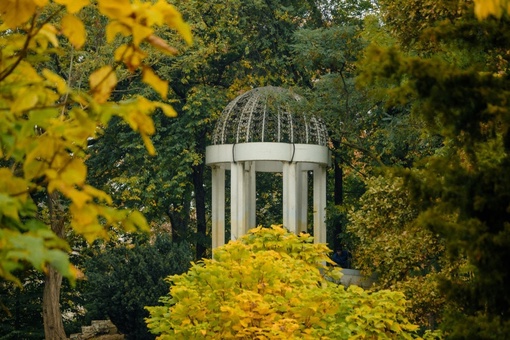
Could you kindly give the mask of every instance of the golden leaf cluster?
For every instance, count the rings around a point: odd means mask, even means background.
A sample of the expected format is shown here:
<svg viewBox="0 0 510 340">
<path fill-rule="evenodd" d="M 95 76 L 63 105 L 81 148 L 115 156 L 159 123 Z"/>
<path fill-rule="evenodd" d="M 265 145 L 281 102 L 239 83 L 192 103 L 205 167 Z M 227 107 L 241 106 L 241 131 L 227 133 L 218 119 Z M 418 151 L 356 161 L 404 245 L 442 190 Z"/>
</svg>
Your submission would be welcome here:
<svg viewBox="0 0 510 340">
<path fill-rule="evenodd" d="M 505 13 L 510 14 L 510 2 L 507 0 L 475 0 L 475 14 L 478 19 L 481 20 L 488 18 L 489 16 L 493 16 L 499 18 Z"/>
<path fill-rule="evenodd" d="M 141 69 L 142 81 L 166 99 L 169 82 L 160 78 L 150 66 L 144 64 L 147 45 L 169 54 L 175 54 L 176 50 L 155 34 L 155 27 L 162 26 L 176 30 L 186 42 L 191 43 L 191 31 L 176 8 L 165 1 L 100 0 L 93 2 L 85 0 L 1 0 L 0 5 L 0 276 L 15 281 L 14 271 L 28 262 L 41 271 L 49 263 L 70 279 L 77 273 L 69 263 L 65 253 L 68 249 L 67 243 L 56 236 L 42 220 L 31 194 L 39 192 L 49 195 L 57 194 L 69 202 L 69 217 L 67 224 L 90 242 L 99 237 L 107 237 L 105 226 L 117 226 L 127 231 L 149 228 L 145 219 L 138 211 L 117 210 L 109 206 L 112 201 L 109 195 L 87 184 L 87 169 L 85 162 L 89 140 L 94 137 L 113 115 L 119 116 L 140 134 L 149 154 L 157 153 L 149 137 L 156 131 L 150 115 L 158 108 L 171 118 L 177 114 L 169 104 L 138 97 L 122 102 L 111 102 L 109 98 L 117 85 L 117 69 L 123 65 L 131 72 Z M 106 31 L 106 39 L 110 44 L 118 33 L 127 39 L 115 52 L 116 65 L 101 65 L 89 75 L 89 91 L 73 89 L 64 75 L 47 68 L 40 61 L 62 49 L 59 42 L 62 37 L 67 39 L 74 49 L 80 49 L 87 45 L 86 27 L 80 17 L 83 8 L 96 5 L 109 21 Z"/>
<path fill-rule="evenodd" d="M 314 244 L 309 234 L 295 235 L 278 225 L 270 228 L 255 228 L 239 240 L 233 241 L 215 250 L 214 257 L 192 265 L 191 269 L 185 274 L 171 276 L 167 279 L 171 284 L 169 295 L 161 298 L 162 306 L 146 307 L 150 314 L 146 321 L 151 332 L 159 335 L 158 339 L 377 339 L 412 339 L 417 327 L 408 321 L 405 314 L 406 304 L 402 293 L 389 291 L 369 292 L 355 285 L 346 289 L 331 279 L 331 267 L 324 266 L 328 259 L 329 250 L 325 244 Z"/>
</svg>

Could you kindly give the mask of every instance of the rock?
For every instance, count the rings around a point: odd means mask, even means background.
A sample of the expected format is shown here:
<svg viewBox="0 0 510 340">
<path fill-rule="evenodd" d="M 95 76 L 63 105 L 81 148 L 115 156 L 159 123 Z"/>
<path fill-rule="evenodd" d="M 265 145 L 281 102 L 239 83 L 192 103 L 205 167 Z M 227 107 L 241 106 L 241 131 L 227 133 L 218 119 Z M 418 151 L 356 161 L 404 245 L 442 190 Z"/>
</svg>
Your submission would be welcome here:
<svg viewBox="0 0 510 340">
<path fill-rule="evenodd" d="M 123 340 L 125 336 L 119 333 L 115 325 L 109 320 L 93 320 L 90 326 L 82 326 L 82 332 L 77 334 L 71 334 L 69 339 L 72 340 Z"/>
</svg>

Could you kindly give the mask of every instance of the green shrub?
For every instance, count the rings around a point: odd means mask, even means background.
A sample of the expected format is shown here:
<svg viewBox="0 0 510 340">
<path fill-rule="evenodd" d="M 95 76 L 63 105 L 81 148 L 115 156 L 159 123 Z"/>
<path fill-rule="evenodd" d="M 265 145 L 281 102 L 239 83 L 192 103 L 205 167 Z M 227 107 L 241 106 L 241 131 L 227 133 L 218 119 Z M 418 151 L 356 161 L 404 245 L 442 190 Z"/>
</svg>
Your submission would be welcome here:
<svg viewBox="0 0 510 340">
<path fill-rule="evenodd" d="M 388 339 L 412 339 L 417 326 L 409 323 L 405 315 L 406 302 L 402 293 L 385 290 L 373 293 L 368 292 L 357 286 L 346 288 L 333 282 L 341 276 L 337 267 L 328 266 L 330 250 L 325 244 L 313 244 L 313 238 L 307 234 L 294 235 L 277 225 L 270 228 L 257 227 L 240 239 L 214 250 L 213 259 L 195 263 L 186 274 L 170 276 L 167 280 L 172 284 L 169 296 L 162 297 L 163 306 L 147 307 L 151 316 L 145 320 L 151 332 L 161 335 L 157 339 L 229 339 L 233 338 L 250 339 L 338 339 L 361 338 Z"/>
</svg>

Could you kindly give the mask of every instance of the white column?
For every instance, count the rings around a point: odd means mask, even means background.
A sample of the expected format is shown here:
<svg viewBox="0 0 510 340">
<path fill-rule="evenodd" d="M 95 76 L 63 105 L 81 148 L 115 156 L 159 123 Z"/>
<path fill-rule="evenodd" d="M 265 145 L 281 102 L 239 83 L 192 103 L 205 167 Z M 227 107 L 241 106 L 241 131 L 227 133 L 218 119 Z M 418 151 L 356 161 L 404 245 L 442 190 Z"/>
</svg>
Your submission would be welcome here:
<svg viewBox="0 0 510 340">
<path fill-rule="evenodd" d="M 237 162 L 235 163 L 231 163 L 231 240 L 237 240 L 244 234 L 245 218 L 245 199 L 244 176 L 244 164 L 241 162 Z"/>
<path fill-rule="evenodd" d="M 298 219 L 298 199 L 297 182 L 298 176 L 296 163 L 292 163 L 284 162 L 283 167 L 283 206 L 283 210 L 284 214 L 283 217 L 283 221 L 284 227 L 288 229 L 291 232 L 296 233 L 298 228 L 297 229 Z"/>
<path fill-rule="evenodd" d="M 288 194 L 288 188 L 289 184 L 288 181 L 289 163 L 287 162 L 283 162 L 282 167 L 282 173 L 283 177 L 282 182 L 282 196 L 283 226 L 287 229 L 289 224 L 288 199 L 289 201 Z"/>
<path fill-rule="evenodd" d="M 237 217 L 238 215 L 237 222 L 238 220 L 237 229 L 237 235 L 236 239 L 238 239 L 245 234 L 247 216 L 246 212 L 247 212 L 246 202 L 247 192 L 247 188 L 245 185 L 245 179 L 244 162 L 238 162 L 239 166 L 237 168 L 238 177 L 237 178 L 238 184 L 237 188 L 238 192 L 238 206 Z"/>
<path fill-rule="evenodd" d="M 308 172 L 303 170 L 299 169 L 298 182 L 298 194 L 299 198 L 298 203 L 299 208 L 298 215 L 298 233 L 303 232 L 307 232 L 308 203 Z"/>
<path fill-rule="evenodd" d="M 225 168 L 215 166 L 212 169 L 212 250 L 220 246 L 224 245 L 225 241 Z"/>
<path fill-rule="evenodd" d="M 249 229 L 256 227 L 256 168 L 254 160 L 249 162 L 246 163 L 249 164 L 248 170 L 245 166 L 245 185 L 247 189 L 246 196 L 246 216 L 245 235 Z"/>
<path fill-rule="evenodd" d="M 326 243 L 326 227 L 325 223 L 326 211 L 326 167 L 318 165 L 313 172 L 313 190 L 314 200 L 313 204 L 314 224 L 314 243 Z"/>
</svg>

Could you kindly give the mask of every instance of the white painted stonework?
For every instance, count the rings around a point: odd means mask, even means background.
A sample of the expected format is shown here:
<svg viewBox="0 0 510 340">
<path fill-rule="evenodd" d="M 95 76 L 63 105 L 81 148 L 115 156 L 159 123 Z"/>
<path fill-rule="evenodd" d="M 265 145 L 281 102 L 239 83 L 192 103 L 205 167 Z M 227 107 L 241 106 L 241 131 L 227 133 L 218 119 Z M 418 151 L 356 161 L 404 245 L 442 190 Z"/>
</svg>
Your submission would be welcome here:
<svg viewBox="0 0 510 340">
<path fill-rule="evenodd" d="M 330 153 L 327 147 L 328 135 L 324 122 L 319 118 L 307 113 L 306 101 L 291 90 L 278 87 L 267 86 L 250 90 L 239 95 L 226 106 L 216 124 L 212 138 L 212 145 L 206 147 L 206 164 L 212 168 L 212 243 L 213 249 L 225 244 L 225 187 L 226 171 L 230 171 L 230 182 L 231 239 L 237 239 L 256 226 L 256 172 L 281 173 L 283 178 L 282 192 L 283 202 L 283 226 L 294 233 L 307 231 L 308 199 L 308 175 L 313 176 L 313 233 L 315 242 L 326 243 L 325 213 L 326 203 L 326 170 L 330 162 Z"/>
<path fill-rule="evenodd" d="M 256 143 L 249 143 L 214 145 L 206 147 L 206 164 L 212 167 L 212 229 L 213 249 L 225 243 L 225 170 L 230 171 L 231 205 L 231 239 L 239 238 L 256 225 L 255 215 L 256 199 L 256 172 L 278 172 L 283 173 L 283 225 L 290 231 L 297 233 L 307 230 L 308 184 L 308 173 L 313 172 L 313 215 L 314 237 L 316 242 L 326 243 L 325 218 L 326 196 L 326 170 L 330 160 L 330 152 L 326 146 L 307 144 L 275 143 Z"/>
</svg>

